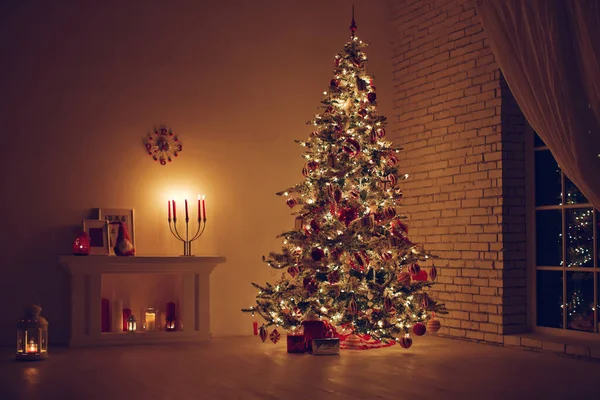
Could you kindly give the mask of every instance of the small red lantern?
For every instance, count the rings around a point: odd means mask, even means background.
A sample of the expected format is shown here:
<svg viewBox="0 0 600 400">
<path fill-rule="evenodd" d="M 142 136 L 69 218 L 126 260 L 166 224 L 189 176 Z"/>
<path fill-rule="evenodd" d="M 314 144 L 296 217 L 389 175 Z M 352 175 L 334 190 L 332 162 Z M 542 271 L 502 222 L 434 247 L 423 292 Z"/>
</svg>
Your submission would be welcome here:
<svg viewBox="0 0 600 400">
<path fill-rule="evenodd" d="M 72 250 L 72 255 L 86 256 L 90 254 L 90 239 L 86 232 L 81 232 L 76 238 L 73 243 Z"/>
</svg>

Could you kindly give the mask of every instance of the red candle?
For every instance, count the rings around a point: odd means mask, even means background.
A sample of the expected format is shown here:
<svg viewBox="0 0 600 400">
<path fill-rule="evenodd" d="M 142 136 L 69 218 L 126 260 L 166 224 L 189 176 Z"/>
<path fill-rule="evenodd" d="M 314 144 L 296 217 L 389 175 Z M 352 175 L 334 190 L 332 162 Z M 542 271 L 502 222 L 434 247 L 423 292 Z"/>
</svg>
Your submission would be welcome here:
<svg viewBox="0 0 600 400">
<path fill-rule="evenodd" d="M 202 209 L 203 219 L 206 220 L 206 216 L 205 201 L 205 197 L 206 196 L 202 195 Z"/>
<path fill-rule="evenodd" d="M 187 199 L 184 200 L 185 204 L 185 211 L 186 221 L 190 220 L 189 219 L 188 210 L 188 203 Z"/>
<path fill-rule="evenodd" d="M 198 220 L 199 222 L 202 218 L 202 214 L 200 212 L 200 195 L 198 195 Z"/>
<path fill-rule="evenodd" d="M 171 219 L 171 201 L 168 201 L 168 220 L 170 223 Z"/>
<path fill-rule="evenodd" d="M 253 321 L 253 331 L 254 335 L 258 335 L 258 323 L 257 321 Z"/>
<path fill-rule="evenodd" d="M 173 220 L 176 220 L 176 204 L 175 200 L 172 200 L 173 210 Z"/>
</svg>

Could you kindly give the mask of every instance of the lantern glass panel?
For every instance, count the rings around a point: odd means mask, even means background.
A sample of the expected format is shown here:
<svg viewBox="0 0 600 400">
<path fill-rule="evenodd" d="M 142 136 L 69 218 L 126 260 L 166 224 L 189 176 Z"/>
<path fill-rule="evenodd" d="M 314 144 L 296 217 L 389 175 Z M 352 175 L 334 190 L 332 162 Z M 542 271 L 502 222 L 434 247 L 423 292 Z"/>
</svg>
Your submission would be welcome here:
<svg viewBox="0 0 600 400">
<path fill-rule="evenodd" d="M 142 326 L 144 330 L 149 331 L 156 331 L 160 330 L 161 326 L 159 310 L 155 308 L 146 308 L 142 310 L 143 322 Z"/>
</svg>

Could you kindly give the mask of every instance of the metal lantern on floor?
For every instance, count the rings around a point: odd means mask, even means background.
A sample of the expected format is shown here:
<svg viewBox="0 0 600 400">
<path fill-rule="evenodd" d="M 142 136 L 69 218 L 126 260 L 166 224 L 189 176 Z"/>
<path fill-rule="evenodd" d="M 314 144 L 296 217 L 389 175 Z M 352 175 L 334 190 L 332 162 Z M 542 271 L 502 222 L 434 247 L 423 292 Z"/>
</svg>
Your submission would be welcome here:
<svg viewBox="0 0 600 400">
<path fill-rule="evenodd" d="M 25 315 L 17 323 L 17 341 L 16 360 L 32 361 L 44 359 L 48 357 L 48 321 L 40 315 L 42 308 L 36 305 L 34 305 L 24 308 Z"/>
<path fill-rule="evenodd" d="M 127 331 L 130 332 L 135 332 L 137 328 L 137 322 L 133 314 L 132 314 L 128 317 L 127 318 Z"/>
</svg>

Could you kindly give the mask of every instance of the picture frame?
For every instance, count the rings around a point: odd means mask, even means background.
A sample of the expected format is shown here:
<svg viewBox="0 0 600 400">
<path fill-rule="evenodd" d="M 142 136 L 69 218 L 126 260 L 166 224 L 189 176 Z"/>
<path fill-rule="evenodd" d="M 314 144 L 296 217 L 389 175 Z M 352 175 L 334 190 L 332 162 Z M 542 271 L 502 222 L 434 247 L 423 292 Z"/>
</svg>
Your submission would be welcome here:
<svg viewBox="0 0 600 400">
<path fill-rule="evenodd" d="M 106 208 L 98 208 L 98 219 L 105 221 L 108 225 L 109 251 L 109 255 L 115 255 L 113 249 L 116 243 L 118 231 L 118 226 L 114 225 L 110 225 L 110 222 L 116 221 L 120 221 L 124 222 L 130 236 L 131 242 L 135 247 L 134 209 Z"/>
<path fill-rule="evenodd" d="M 88 236 L 90 240 L 90 255 L 110 255 L 109 243 L 108 226 L 106 220 L 94 220 L 86 219 L 82 221 L 83 230 Z"/>
</svg>

